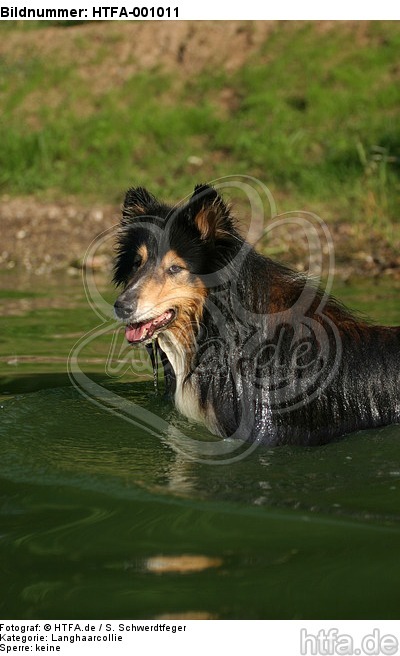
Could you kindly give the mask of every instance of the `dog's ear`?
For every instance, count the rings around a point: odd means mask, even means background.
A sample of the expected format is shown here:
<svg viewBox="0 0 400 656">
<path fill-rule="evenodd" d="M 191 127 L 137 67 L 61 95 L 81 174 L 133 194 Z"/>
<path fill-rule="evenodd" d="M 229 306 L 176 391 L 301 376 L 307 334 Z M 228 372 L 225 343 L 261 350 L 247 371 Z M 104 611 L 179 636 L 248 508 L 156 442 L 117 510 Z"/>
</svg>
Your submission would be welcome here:
<svg viewBox="0 0 400 656">
<path fill-rule="evenodd" d="M 137 187 L 135 188 L 130 188 L 126 193 L 122 211 L 123 221 L 129 221 L 138 216 L 142 216 L 151 213 L 151 209 L 157 204 L 155 197 L 142 187 Z"/>
<path fill-rule="evenodd" d="M 232 227 L 232 223 L 228 208 L 215 189 L 207 185 L 197 185 L 189 202 L 190 211 L 196 226 L 200 233 L 201 237 L 204 241 L 213 240 L 223 237 L 231 233 Z"/>
</svg>

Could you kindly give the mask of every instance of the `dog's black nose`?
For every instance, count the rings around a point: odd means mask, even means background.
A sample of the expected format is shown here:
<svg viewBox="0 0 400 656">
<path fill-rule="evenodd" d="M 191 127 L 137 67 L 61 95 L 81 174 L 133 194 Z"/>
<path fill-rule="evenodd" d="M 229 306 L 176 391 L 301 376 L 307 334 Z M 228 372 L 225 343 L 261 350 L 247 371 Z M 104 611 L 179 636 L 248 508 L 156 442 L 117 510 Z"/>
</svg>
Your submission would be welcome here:
<svg viewBox="0 0 400 656">
<path fill-rule="evenodd" d="M 114 304 L 114 308 L 115 312 L 117 318 L 121 320 L 127 320 L 132 313 L 133 308 L 132 307 L 132 306 L 124 302 L 119 299 L 117 299 Z"/>
</svg>

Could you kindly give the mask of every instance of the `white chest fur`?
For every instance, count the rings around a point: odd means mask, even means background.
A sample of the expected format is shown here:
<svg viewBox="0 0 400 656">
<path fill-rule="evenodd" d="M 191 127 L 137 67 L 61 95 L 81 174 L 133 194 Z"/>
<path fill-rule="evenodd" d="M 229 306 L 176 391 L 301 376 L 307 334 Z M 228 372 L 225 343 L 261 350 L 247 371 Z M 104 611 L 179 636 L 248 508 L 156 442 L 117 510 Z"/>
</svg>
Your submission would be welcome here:
<svg viewBox="0 0 400 656">
<path fill-rule="evenodd" d="M 188 377 L 187 363 L 188 355 L 179 341 L 174 338 L 173 334 L 167 332 L 163 332 L 158 336 L 159 345 L 165 353 L 174 371 L 176 379 L 176 388 L 174 400 L 176 407 L 183 415 L 192 420 L 205 424 L 211 432 L 217 433 L 215 415 L 211 407 L 202 408 L 200 404 L 199 395 L 195 379 L 191 376 Z"/>
</svg>

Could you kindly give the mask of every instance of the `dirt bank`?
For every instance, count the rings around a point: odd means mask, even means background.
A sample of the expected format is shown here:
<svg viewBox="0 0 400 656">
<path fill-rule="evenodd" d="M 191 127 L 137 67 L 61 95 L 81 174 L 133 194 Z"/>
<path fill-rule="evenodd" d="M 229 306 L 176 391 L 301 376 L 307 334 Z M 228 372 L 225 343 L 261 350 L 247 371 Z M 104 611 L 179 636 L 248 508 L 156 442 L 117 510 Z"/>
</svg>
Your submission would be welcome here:
<svg viewBox="0 0 400 656">
<path fill-rule="evenodd" d="M 24 198 L 2 197 L 0 201 L 1 244 L 0 249 L 0 268 L 11 270 L 20 268 L 35 275 L 47 274 L 56 270 L 67 269 L 73 276 L 85 262 L 85 253 L 93 240 L 105 231 L 109 232 L 104 244 L 98 248 L 94 259 L 86 260 L 86 264 L 98 269 L 110 269 L 113 244 L 112 227 L 119 222 L 120 210 L 119 206 L 103 205 L 84 206 L 73 199 L 65 199 L 58 202 L 50 201 L 41 201 L 34 197 Z M 381 276 L 387 275 L 400 280 L 400 254 L 384 240 L 375 241 L 371 233 L 367 239 L 356 233 L 356 229 L 347 223 L 336 223 L 329 226 L 331 232 L 336 254 L 336 274 L 345 279 L 354 275 Z M 308 267 L 307 243 L 298 231 L 294 231 L 292 226 L 288 226 L 276 234 L 272 234 L 261 248 L 271 255 L 291 265 L 300 271 Z"/>
</svg>

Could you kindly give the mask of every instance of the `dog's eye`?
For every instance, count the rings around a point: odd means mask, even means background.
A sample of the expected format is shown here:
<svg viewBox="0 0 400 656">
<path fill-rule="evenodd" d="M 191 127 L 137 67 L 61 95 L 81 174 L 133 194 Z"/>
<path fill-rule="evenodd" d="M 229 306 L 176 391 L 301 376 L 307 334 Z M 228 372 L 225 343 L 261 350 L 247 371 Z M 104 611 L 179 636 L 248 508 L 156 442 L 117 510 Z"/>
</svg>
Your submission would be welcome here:
<svg viewBox="0 0 400 656">
<path fill-rule="evenodd" d="M 174 275 L 182 271 L 183 269 L 184 268 L 178 265 L 171 265 L 168 269 L 168 273 L 172 275 Z"/>
</svg>

